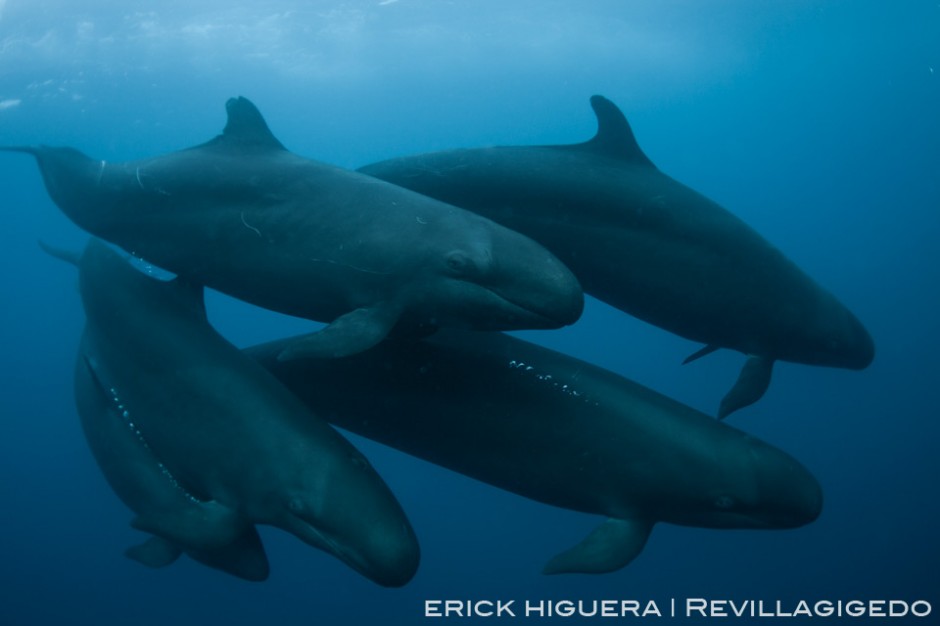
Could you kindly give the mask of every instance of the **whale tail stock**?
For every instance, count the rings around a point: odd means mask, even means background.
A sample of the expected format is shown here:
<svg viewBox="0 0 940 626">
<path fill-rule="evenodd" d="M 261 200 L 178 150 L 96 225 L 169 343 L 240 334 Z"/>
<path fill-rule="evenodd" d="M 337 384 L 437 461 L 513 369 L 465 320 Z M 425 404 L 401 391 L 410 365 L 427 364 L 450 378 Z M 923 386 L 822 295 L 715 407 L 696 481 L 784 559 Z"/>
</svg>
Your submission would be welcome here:
<svg viewBox="0 0 940 626">
<path fill-rule="evenodd" d="M 0 146 L 0 151 L 17 152 L 31 155 L 36 159 L 43 182 L 50 197 L 69 219 L 82 229 L 101 237 L 112 221 L 113 200 L 107 194 L 102 192 L 102 183 L 108 164 L 104 161 L 94 159 L 74 148 L 38 145 L 36 146 Z"/>
</svg>

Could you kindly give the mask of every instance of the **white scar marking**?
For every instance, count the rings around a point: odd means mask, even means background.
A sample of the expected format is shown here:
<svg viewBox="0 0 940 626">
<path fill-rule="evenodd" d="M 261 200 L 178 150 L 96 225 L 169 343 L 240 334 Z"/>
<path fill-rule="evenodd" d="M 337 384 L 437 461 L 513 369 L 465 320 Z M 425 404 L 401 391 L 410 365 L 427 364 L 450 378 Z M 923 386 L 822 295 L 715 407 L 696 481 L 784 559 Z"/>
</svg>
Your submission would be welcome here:
<svg viewBox="0 0 940 626">
<path fill-rule="evenodd" d="M 420 224 L 425 225 L 429 223 L 428 221 L 423 218 L 419 216 L 416 216 L 416 221 Z"/>
<path fill-rule="evenodd" d="M 375 270 L 359 267 L 343 262 L 329 259 L 315 258 L 312 257 L 308 260 L 318 263 L 325 263 L 347 268 L 356 271 L 369 274 L 380 275 L 392 275 L 393 271 L 383 271 Z"/>
<path fill-rule="evenodd" d="M 136 179 L 141 189 L 145 189 L 141 179 L 140 172 L 140 168 L 138 167 L 135 172 L 136 176 Z"/>
<path fill-rule="evenodd" d="M 100 186 L 104 171 L 106 166 L 106 162 L 104 160 L 100 161 L 100 167 L 98 175 L 97 174 L 96 186 Z"/>
<path fill-rule="evenodd" d="M 534 376 L 536 380 L 543 382 L 553 390 L 576 399 L 587 404 L 600 407 L 599 403 L 586 393 L 576 389 L 572 386 L 580 375 L 581 371 L 580 366 L 570 380 L 572 384 L 569 384 L 554 380 L 552 374 L 542 373 L 531 365 L 519 360 L 510 360 L 508 364 L 509 368 L 520 372 L 526 376 Z"/>
<path fill-rule="evenodd" d="M 145 450 L 151 454 L 151 458 L 156 464 L 159 470 L 171 484 L 171 485 L 177 489 L 191 502 L 199 504 L 201 501 L 184 488 L 166 466 L 156 457 L 143 434 L 135 423 L 131 414 L 118 395 L 115 388 L 111 387 L 109 390 L 112 397 L 112 401 L 116 407 L 119 414 L 127 426 L 136 437 Z"/>
<path fill-rule="evenodd" d="M 245 213 L 243 210 L 240 214 L 240 218 L 243 225 L 247 228 L 251 230 L 256 233 L 259 238 L 263 238 L 261 231 L 255 227 L 251 226 L 245 219 Z"/>
</svg>

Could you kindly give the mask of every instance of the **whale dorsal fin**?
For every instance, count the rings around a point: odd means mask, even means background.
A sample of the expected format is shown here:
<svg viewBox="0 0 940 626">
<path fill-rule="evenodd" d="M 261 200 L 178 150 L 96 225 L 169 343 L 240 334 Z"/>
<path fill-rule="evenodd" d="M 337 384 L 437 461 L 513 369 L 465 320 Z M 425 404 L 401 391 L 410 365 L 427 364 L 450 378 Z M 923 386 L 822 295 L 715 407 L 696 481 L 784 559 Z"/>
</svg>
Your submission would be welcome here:
<svg viewBox="0 0 940 626">
<path fill-rule="evenodd" d="M 598 130 L 594 137 L 586 142 L 570 146 L 571 148 L 585 150 L 612 158 L 656 168 L 650 160 L 642 151 L 625 116 L 615 104 L 603 96 L 595 95 L 589 100 L 597 118 Z"/>
<path fill-rule="evenodd" d="M 231 98 L 226 102 L 227 122 L 222 134 L 213 143 L 273 150 L 286 150 L 282 143 L 274 136 L 257 107 L 246 98 L 242 97 Z"/>
</svg>

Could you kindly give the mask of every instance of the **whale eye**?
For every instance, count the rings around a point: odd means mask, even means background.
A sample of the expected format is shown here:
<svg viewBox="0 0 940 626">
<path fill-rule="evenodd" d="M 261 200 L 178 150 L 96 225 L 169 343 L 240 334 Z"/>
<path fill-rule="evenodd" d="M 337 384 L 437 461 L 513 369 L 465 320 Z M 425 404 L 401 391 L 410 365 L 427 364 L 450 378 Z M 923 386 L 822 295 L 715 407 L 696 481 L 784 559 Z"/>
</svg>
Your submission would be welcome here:
<svg viewBox="0 0 940 626">
<path fill-rule="evenodd" d="M 305 507 L 303 500 L 299 497 L 295 496 L 290 498 L 287 503 L 288 509 L 293 513 L 302 513 Z"/>
<path fill-rule="evenodd" d="M 474 261 L 465 253 L 459 251 L 455 251 L 448 254 L 445 258 L 445 265 L 447 272 L 454 276 L 460 277 L 469 275 L 475 271 L 476 267 Z"/>
<path fill-rule="evenodd" d="M 726 495 L 721 495 L 714 500 L 713 504 L 717 509 L 724 510 L 729 510 L 735 506 L 735 500 L 733 497 Z"/>
</svg>

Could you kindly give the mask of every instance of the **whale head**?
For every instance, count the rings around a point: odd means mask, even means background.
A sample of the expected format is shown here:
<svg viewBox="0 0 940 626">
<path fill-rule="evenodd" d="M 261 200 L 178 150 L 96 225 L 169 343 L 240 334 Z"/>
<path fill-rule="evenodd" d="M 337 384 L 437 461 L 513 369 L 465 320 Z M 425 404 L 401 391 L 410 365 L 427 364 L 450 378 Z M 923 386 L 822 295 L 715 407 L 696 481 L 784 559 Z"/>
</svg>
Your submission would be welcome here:
<svg viewBox="0 0 940 626">
<path fill-rule="evenodd" d="M 428 317 L 418 322 L 432 326 L 445 326 L 478 330 L 550 329 L 572 324 L 580 317 L 585 302 L 579 281 L 565 265 L 546 249 L 531 239 L 488 220 L 468 213 L 452 223 L 450 236 L 436 238 L 429 251 L 423 268 L 424 278 L 416 282 L 410 296 L 421 303 L 418 308 Z M 446 247 L 435 242 L 446 242 Z"/>
<path fill-rule="evenodd" d="M 868 331 L 853 313 L 827 292 L 822 299 L 811 322 L 802 329 L 806 347 L 804 352 L 809 363 L 814 364 L 859 370 L 868 367 L 873 360 L 875 353 L 874 341 Z"/>
<path fill-rule="evenodd" d="M 667 511 L 660 510 L 661 520 L 682 525 L 710 528 L 777 529 L 801 527 L 814 521 L 820 514 L 823 500 L 821 487 L 815 477 L 800 463 L 783 451 L 735 430 L 731 436 L 699 456 L 700 464 L 689 463 L 681 494 L 674 494 Z"/>
<path fill-rule="evenodd" d="M 814 522 L 821 513 L 823 500 L 822 488 L 817 480 L 807 469 L 788 454 L 768 444 L 751 440 L 750 461 L 754 473 L 758 497 L 745 506 L 745 517 L 751 519 L 757 528 L 795 528 Z"/>
<path fill-rule="evenodd" d="M 350 445 L 346 450 L 334 450 L 327 464 L 312 461 L 306 470 L 288 482 L 282 481 L 270 503 L 275 511 L 269 514 L 271 524 L 286 530 L 308 544 L 333 555 L 364 576 L 382 586 L 398 587 L 407 583 L 416 573 L 420 557 L 417 539 L 397 500 L 366 459 Z"/>
</svg>

